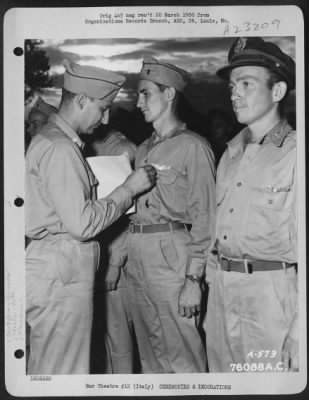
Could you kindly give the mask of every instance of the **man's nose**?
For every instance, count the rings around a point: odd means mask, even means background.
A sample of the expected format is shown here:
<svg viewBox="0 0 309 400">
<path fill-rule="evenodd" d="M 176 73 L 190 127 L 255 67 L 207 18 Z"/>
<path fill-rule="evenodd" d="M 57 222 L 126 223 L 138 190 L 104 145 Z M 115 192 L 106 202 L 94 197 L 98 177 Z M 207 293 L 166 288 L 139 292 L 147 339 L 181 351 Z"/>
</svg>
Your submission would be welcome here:
<svg viewBox="0 0 309 400">
<path fill-rule="evenodd" d="M 137 105 L 136 103 L 137 108 L 141 108 L 143 104 L 142 98 L 139 94 L 137 101 Z"/>
<path fill-rule="evenodd" d="M 235 88 L 234 86 L 231 90 L 230 97 L 232 101 L 233 101 L 240 97 L 241 96 L 240 89 L 241 88 L 239 88 L 235 86 Z"/>
</svg>

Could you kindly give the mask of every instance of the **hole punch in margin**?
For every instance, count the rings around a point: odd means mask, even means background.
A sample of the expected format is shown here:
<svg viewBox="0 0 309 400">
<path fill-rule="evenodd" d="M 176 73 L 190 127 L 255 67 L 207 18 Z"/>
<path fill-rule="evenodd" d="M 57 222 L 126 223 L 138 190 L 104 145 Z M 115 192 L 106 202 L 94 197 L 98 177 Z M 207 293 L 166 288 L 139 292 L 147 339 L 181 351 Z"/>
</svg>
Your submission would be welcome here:
<svg viewBox="0 0 309 400">
<path fill-rule="evenodd" d="M 13 51 L 14 55 L 19 56 L 23 55 L 24 52 L 22 48 L 20 47 L 15 47 Z"/>
</svg>

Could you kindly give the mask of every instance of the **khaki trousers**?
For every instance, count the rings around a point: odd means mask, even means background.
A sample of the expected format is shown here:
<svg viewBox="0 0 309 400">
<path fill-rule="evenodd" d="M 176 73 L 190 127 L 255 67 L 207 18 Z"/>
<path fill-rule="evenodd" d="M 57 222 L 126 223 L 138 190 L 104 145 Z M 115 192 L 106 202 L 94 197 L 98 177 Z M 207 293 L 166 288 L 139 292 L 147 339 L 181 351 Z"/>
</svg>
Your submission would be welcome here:
<svg viewBox="0 0 309 400">
<path fill-rule="evenodd" d="M 258 272 L 250 274 L 235 272 L 224 272 L 216 270 L 210 284 L 205 327 L 206 335 L 207 355 L 210 372 L 237 372 L 252 371 L 257 367 L 260 371 L 267 366 L 274 371 L 280 371 L 282 358 L 282 350 L 284 342 L 296 312 L 297 302 L 297 274 L 294 267 L 286 270 Z"/>
<path fill-rule="evenodd" d="M 30 352 L 27 374 L 89 374 L 90 343 L 92 321 L 94 276 L 99 260 L 99 248 L 97 242 L 93 241 L 85 243 L 62 237 L 62 235 L 57 235 L 38 240 L 33 240 L 27 248 L 26 253 L 26 320 L 30 327 Z"/>
<path fill-rule="evenodd" d="M 107 367 L 105 373 L 121 374 L 128 374 L 133 373 L 133 367 L 134 363 L 133 354 L 133 325 L 131 313 L 131 308 L 129 302 L 129 298 L 124 269 L 122 269 L 118 285 L 116 290 L 105 292 L 105 297 L 106 307 L 105 305 L 106 319 L 105 344 L 108 358 Z"/>
<path fill-rule="evenodd" d="M 186 266 L 188 257 L 187 252 L 187 245 L 190 240 L 190 234 L 184 230 L 172 232 L 144 234 L 129 234 L 128 243 L 128 258 L 127 281 L 134 325 L 143 373 L 184 373 L 205 372 L 206 364 L 205 349 L 197 327 L 197 321 L 194 317 L 189 319 L 178 314 L 178 299 L 180 291 L 184 283 Z"/>
</svg>

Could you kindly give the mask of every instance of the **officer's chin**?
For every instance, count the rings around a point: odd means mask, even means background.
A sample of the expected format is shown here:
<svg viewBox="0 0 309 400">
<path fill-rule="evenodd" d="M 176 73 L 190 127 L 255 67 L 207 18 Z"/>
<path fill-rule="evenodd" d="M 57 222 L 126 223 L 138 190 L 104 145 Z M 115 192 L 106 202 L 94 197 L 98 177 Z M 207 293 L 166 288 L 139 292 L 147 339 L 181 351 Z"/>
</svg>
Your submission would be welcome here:
<svg viewBox="0 0 309 400">
<path fill-rule="evenodd" d="M 246 124 L 246 115 L 245 113 L 238 110 L 234 110 L 235 115 L 237 120 L 240 124 Z"/>
<path fill-rule="evenodd" d="M 144 116 L 145 122 L 149 123 L 153 122 L 152 118 L 150 118 L 152 117 L 146 114 L 144 114 Z"/>
</svg>

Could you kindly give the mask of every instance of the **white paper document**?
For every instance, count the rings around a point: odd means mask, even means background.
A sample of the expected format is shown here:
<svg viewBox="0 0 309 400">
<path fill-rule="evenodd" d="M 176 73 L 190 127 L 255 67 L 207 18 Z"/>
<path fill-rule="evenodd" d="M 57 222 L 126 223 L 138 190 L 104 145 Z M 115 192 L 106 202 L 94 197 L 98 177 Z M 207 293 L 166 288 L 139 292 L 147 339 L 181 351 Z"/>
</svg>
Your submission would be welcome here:
<svg viewBox="0 0 309 400">
<path fill-rule="evenodd" d="M 107 196 L 117 187 L 121 185 L 132 171 L 128 157 L 124 154 L 119 156 L 102 156 L 88 157 L 87 160 L 91 168 L 99 183 L 97 187 L 97 198 L 103 198 Z M 136 210 L 135 202 L 131 208 L 127 210 L 126 214 L 134 213 Z"/>
</svg>

